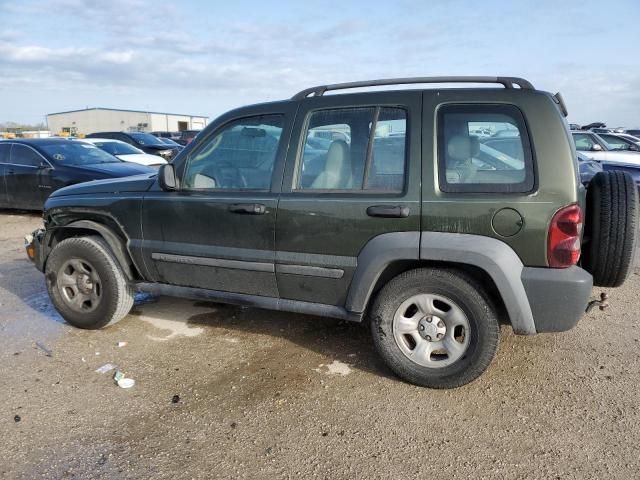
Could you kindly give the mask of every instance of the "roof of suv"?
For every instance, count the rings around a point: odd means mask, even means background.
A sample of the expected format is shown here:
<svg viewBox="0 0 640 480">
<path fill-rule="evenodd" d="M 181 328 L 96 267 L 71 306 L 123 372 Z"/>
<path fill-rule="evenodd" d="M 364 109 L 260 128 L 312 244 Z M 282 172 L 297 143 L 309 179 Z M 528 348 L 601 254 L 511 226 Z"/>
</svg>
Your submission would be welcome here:
<svg viewBox="0 0 640 480">
<path fill-rule="evenodd" d="M 386 86 L 416 84 L 436 84 L 457 83 L 480 84 L 501 84 L 507 89 L 513 89 L 517 87 L 528 90 L 535 90 L 532 84 L 527 80 L 518 77 L 464 76 L 436 76 L 434 77 L 412 77 L 381 79 L 322 85 L 308 88 L 301 91 L 292 97 L 292 100 L 301 100 L 313 94 L 315 96 L 322 96 L 326 91 L 360 88 Z"/>
</svg>

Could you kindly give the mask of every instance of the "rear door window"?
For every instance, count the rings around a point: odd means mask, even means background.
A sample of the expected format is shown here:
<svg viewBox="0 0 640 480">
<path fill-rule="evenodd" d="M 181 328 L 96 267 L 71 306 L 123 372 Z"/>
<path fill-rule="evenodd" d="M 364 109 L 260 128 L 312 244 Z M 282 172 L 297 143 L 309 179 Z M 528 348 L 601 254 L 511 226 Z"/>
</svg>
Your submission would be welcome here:
<svg viewBox="0 0 640 480">
<path fill-rule="evenodd" d="M 301 160 L 298 165 L 298 178 L 295 187 L 298 190 L 347 191 L 348 192 L 367 191 L 398 192 L 403 190 L 405 166 L 407 113 L 403 108 L 383 107 L 354 107 L 347 108 L 320 110 L 311 112 L 308 117 Z"/>
<path fill-rule="evenodd" d="M 10 163 L 17 165 L 37 167 L 44 161 L 42 157 L 36 152 L 31 148 L 24 145 L 18 144 L 14 144 L 11 150 L 11 159 Z"/>
<path fill-rule="evenodd" d="M 438 149 L 439 183 L 440 189 L 445 192 L 508 192 L 528 192 L 533 190 L 535 182 L 532 149 L 523 115 L 518 108 L 512 105 L 471 105 L 453 104 L 442 106 L 438 111 Z"/>
</svg>

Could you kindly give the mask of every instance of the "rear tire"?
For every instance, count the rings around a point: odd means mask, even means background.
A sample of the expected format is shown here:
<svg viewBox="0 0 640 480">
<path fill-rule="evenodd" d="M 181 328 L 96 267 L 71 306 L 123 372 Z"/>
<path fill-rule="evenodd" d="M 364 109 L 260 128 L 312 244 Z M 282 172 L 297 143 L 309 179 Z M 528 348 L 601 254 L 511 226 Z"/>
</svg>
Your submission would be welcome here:
<svg viewBox="0 0 640 480">
<path fill-rule="evenodd" d="M 370 316 L 374 344 L 387 365 L 400 377 L 417 385 L 433 388 L 455 388 L 473 381 L 484 372 L 491 362 L 497 349 L 499 340 L 499 326 L 495 309 L 482 287 L 470 276 L 455 270 L 422 268 L 408 271 L 392 279 L 380 292 L 372 308 Z"/>
<path fill-rule="evenodd" d="M 47 260 L 45 273 L 48 292 L 55 307 L 65 320 L 73 326 L 84 329 L 98 329 L 113 325 L 129 313 L 134 303 L 134 289 L 130 286 L 106 243 L 101 237 L 91 236 L 89 237 L 76 237 L 63 240 L 54 247 Z"/>
<path fill-rule="evenodd" d="M 632 269 L 636 247 L 638 208 L 638 189 L 633 179 L 628 173 L 619 171 L 608 171 L 596 174 L 588 186 L 587 195 L 587 215 L 585 225 L 585 236 L 588 240 L 583 253 L 582 266 L 592 274 L 594 286 L 607 287 L 617 287 L 623 284 Z"/>
</svg>

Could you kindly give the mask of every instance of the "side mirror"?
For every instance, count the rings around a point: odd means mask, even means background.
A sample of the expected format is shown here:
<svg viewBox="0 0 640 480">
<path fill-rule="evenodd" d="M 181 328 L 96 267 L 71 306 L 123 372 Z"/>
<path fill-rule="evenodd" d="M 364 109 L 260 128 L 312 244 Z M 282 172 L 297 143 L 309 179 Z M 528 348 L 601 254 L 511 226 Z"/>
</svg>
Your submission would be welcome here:
<svg viewBox="0 0 640 480">
<path fill-rule="evenodd" d="M 178 184 L 175 172 L 175 168 L 173 164 L 169 163 L 161 166 L 158 172 L 159 186 L 165 191 L 174 191 L 178 189 Z"/>
<path fill-rule="evenodd" d="M 639 152 L 640 150 L 640 146 L 636 145 L 638 144 L 633 144 L 631 145 L 630 145 L 628 150 L 636 152 Z"/>
<path fill-rule="evenodd" d="M 50 164 L 44 161 L 43 161 L 37 166 L 38 170 L 44 171 L 45 170 L 51 170 L 52 168 Z"/>
<path fill-rule="evenodd" d="M 602 151 L 602 147 L 598 144 L 593 144 L 591 148 L 592 151 Z"/>
</svg>

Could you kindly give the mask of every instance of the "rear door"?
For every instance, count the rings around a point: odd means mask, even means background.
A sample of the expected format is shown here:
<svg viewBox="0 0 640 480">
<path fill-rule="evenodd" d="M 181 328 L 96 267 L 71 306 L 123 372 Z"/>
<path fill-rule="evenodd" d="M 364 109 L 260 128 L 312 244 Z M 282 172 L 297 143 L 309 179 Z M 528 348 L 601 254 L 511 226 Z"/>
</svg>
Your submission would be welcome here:
<svg viewBox="0 0 640 480">
<path fill-rule="evenodd" d="M 44 182 L 40 181 L 44 176 L 48 175 L 48 169 L 43 169 L 41 166 L 48 163 L 41 154 L 31 147 L 23 144 L 13 143 L 10 154 L 10 160 L 6 167 L 6 174 L 5 178 L 7 190 L 8 203 L 15 208 L 34 209 L 41 209 L 49 190 L 44 188 Z"/>
<path fill-rule="evenodd" d="M 385 92 L 379 94 L 333 95 L 309 98 L 301 101 L 289 150 L 276 227 L 276 275 L 281 298 L 340 306 L 344 305 L 360 252 L 371 239 L 387 232 L 420 231 L 420 128 L 421 96 L 420 92 Z"/>
<path fill-rule="evenodd" d="M 282 179 L 282 170 L 296 104 L 288 102 L 279 106 L 277 104 L 254 107 L 220 120 L 176 167 L 181 185 L 178 191 L 168 192 L 155 188 L 145 195 L 143 209 L 143 255 L 154 279 L 163 283 L 237 293 L 277 297 L 274 261 L 274 235 L 277 201 Z"/>
</svg>

